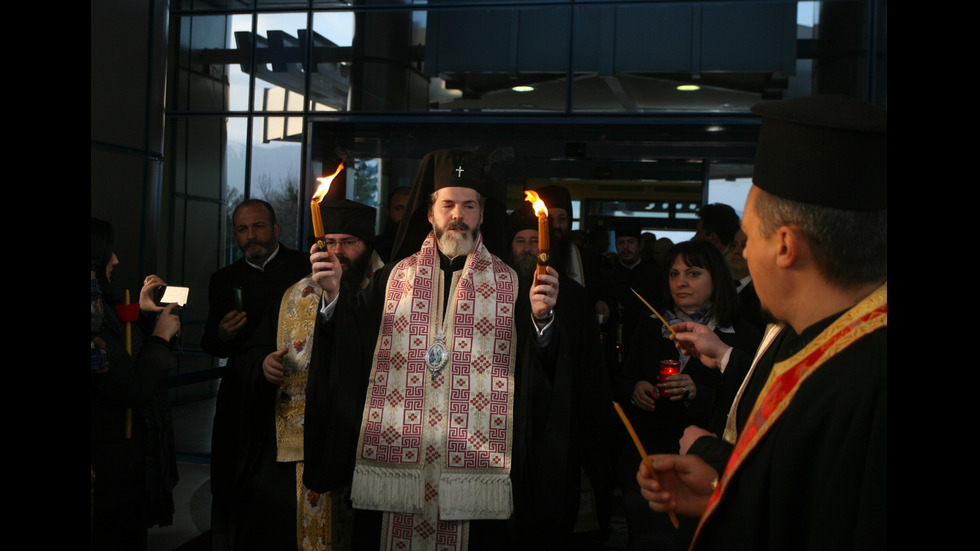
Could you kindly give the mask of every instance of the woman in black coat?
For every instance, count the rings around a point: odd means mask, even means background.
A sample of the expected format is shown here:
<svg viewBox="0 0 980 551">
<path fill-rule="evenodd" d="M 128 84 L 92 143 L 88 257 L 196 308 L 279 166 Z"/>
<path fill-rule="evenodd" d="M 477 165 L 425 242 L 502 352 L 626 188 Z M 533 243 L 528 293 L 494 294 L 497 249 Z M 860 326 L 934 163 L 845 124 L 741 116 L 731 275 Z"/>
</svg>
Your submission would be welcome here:
<svg viewBox="0 0 980 551">
<path fill-rule="evenodd" d="M 107 222 L 92 217 L 92 341 L 93 355 L 91 381 L 92 549 L 115 549 L 138 550 L 147 548 L 147 530 L 151 525 L 172 525 L 173 501 L 171 492 L 177 481 L 177 474 L 173 427 L 165 378 L 177 362 L 171 350 L 171 341 L 179 331 L 179 317 L 172 312 L 174 304 L 164 308 L 154 305 L 152 291 L 165 283 L 156 276 L 147 276 L 140 292 L 140 316 L 133 324 L 131 335 L 132 355 L 127 351 L 124 325 L 114 307 L 121 302 L 111 286 L 111 273 L 118 260 L 113 252 L 113 229 Z"/>
<path fill-rule="evenodd" d="M 635 428 L 647 454 L 678 453 L 680 438 L 688 425 L 708 426 L 715 408 L 729 408 L 719 393 L 724 378 L 720 371 L 706 367 L 698 360 L 678 351 L 663 323 L 652 312 L 639 322 L 621 374 L 617 381 L 616 395 Z M 667 303 L 657 307 L 659 313 L 670 323 L 694 321 L 707 325 L 727 344 L 752 354 L 762 339 L 759 330 L 737 314 L 737 297 L 733 278 L 722 254 L 708 241 L 694 240 L 679 243 L 671 248 L 664 257 Z M 635 478 L 639 457 L 634 448 L 622 452 L 618 474 L 623 490 L 631 538 L 631 547 L 670 548 L 677 545 L 675 531 L 669 527 L 658 534 L 651 534 L 650 510 L 645 503 L 635 502 L 631 498 L 639 496 Z M 662 360 L 678 361 L 680 372 L 660 381 L 660 364 Z M 661 547 L 647 538 L 665 536 L 671 543 Z M 633 448 L 632 441 L 624 446 Z"/>
</svg>

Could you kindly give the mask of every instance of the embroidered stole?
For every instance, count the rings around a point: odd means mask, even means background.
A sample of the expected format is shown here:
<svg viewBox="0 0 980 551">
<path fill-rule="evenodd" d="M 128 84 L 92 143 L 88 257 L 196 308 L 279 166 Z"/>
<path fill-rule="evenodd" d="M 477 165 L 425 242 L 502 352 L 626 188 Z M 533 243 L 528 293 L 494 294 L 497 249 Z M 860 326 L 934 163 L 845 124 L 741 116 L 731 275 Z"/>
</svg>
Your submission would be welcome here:
<svg viewBox="0 0 980 551">
<path fill-rule="evenodd" d="M 303 435 L 306 389 L 316 319 L 322 289 L 308 276 L 293 285 L 285 292 L 280 305 L 277 339 L 278 349 L 288 348 L 284 358 L 284 380 L 276 392 L 275 413 L 277 440 L 277 462 L 296 462 L 297 519 L 297 538 L 298 548 L 304 550 L 325 550 L 332 549 L 331 494 L 320 495 L 305 487 L 302 482 L 303 464 Z"/>
<path fill-rule="evenodd" d="M 707 519 L 716 508 L 735 473 L 747 457 L 790 405 L 796 392 L 804 381 L 826 362 L 866 335 L 887 326 L 887 281 L 885 283 L 835 321 L 801 350 L 788 359 L 775 364 L 735 444 L 734 450 L 701 518 L 692 543 L 692 548 Z M 769 345 L 765 344 L 757 352 L 756 363 Z"/>
<path fill-rule="evenodd" d="M 468 519 L 509 519 L 514 505 L 510 480 L 516 339 L 513 315 L 517 290 L 516 273 L 500 259 L 491 255 L 480 240 L 461 271 L 455 273 L 443 317 L 444 281 L 434 235 L 430 233 L 419 252 L 399 262 L 388 279 L 381 326 L 363 416 L 351 497 L 355 507 L 384 511 L 382 548 L 433 549 L 465 549 L 468 543 Z M 427 358 L 437 359 L 439 338 L 443 336 L 449 362 L 440 370 L 427 368 Z"/>
</svg>

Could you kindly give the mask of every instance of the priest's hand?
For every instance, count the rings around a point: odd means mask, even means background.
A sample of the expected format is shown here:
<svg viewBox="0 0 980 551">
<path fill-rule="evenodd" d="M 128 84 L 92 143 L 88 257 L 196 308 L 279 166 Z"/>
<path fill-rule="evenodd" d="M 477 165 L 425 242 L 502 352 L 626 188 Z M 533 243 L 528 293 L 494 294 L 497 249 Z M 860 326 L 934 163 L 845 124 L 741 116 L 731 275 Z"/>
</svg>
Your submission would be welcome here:
<svg viewBox="0 0 980 551">
<path fill-rule="evenodd" d="M 631 400 L 634 405 L 645 411 L 655 411 L 655 386 L 648 381 L 640 380 L 634 386 L 633 392 Z"/>
<path fill-rule="evenodd" d="M 317 244 L 313 244 L 310 251 L 311 254 L 310 259 L 312 267 L 312 278 L 324 291 L 323 300 L 328 304 L 334 301 L 339 293 L 341 279 L 343 272 L 343 265 L 335 254 L 329 251 L 320 251 Z"/>
<path fill-rule="evenodd" d="M 219 322 L 218 327 L 218 336 L 221 341 L 225 342 L 233 340 L 247 323 L 247 317 L 245 312 L 240 312 L 236 310 L 232 310 L 225 314 Z"/>
<path fill-rule="evenodd" d="M 653 455 L 648 457 L 659 479 L 655 480 L 645 464 L 641 462 L 636 477 L 643 497 L 648 500 L 650 508 L 658 512 L 673 512 L 690 517 L 699 517 L 705 510 L 718 478 L 718 472 L 697 455 Z"/>
<path fill-rule="evenodd" d="M 717 435 L 695 425 L 690 425 L 685 430 L 679 442 L 681 455 L 686 455 L 688 451 L 695 441 L 703 437 L 712 437 L 717 438 Z"/>
<path fill-rule="evenodd" d="M 530 299 L 532 314 L 536 322 L 540 324 L 546 324 L 551 320 L 554 308 L 556 303 L 559 290 L 559 280 L 557 271 L 553 267 L 547 266 L 547 274 L 535 276 L 536 285 L 532 286 L 530 290 Z"/>
<path fill-rule="evenodd" d="M 689 351 L 685 345 L 692 345 L 696 351 L 698 359 L 706 366 L 710 368 L 720 368 L 722 360 L 727 352 L 731 347 L 723 342 L 716 333 L 706 326 L 693 322 L 679 322 L 671 326 L 677 335 L 670 338 L 675 341 L 675 345 L 682 353 L 690 355 Z"/>
<path fill-rule="evenodd" d="M 167 285 L 158 275 L 148 275 L 144 280 L 143 284 L 140 290 L 139 297 L 140 310 L 146 312 L 160 312 L 164 310 L 164 306 L 158 306 L 153 298 L 153 292 L 159 287 Z"/>
<path fill-rule="evenodd" d="M 262 363 L 262 372 L 267 381 L 274 384 L 280 384 L 283 382 L 284 370 L 284 357 L 288 349 L 284 348 L 266 355 Z"/>
</svg>

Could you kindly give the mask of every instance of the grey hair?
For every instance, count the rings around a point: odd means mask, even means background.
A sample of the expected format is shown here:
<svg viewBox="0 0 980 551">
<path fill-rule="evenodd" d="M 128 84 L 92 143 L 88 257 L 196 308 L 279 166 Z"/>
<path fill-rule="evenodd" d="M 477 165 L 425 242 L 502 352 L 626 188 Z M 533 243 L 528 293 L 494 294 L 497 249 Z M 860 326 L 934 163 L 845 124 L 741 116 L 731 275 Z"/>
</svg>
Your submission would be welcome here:
<svg viewBox="0 0 980 551">
<path fill-rule="evenodd" d="M 887 209 L 875 211 L 853 211 L 813 205 L 778 197 L 759 189 L 755 204 L 755 209 L 760 219 L 759 230 L 763 237 L 769 237 L 781 226 L 792 226 L 799 230 L 809 244 L 818 269 L 830 283 L 846 288 L 879 281 L 887 278 Z"/>
</svg>

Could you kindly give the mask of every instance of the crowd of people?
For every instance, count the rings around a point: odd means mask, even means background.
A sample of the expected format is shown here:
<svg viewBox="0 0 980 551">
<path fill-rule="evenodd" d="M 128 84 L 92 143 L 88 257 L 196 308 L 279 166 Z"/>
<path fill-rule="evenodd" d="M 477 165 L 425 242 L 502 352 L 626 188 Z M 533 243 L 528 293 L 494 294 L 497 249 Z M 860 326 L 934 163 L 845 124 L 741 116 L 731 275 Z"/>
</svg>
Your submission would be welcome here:
<svg viewBox="0 0 980 551">
<path fill-rule="evenodd" d="M 626 220 L 577 240 L 570 228 L 571 196 L 566 188 L 549 186 L 536 190 L 549 210 L 549 248 L 539 249 L 538 219 L 526 201 L 507 214 L 490 159 L 473 149 L 449 149 L 427 153 L 411 187 L 395 189 L 388 199 L 387 223 L 375 233 L 375 208 L 344 199 L 321 202 L 325 235 L 306 252 L 280 244 L 273 207 L 260 200 L 244 201 L 233 213 L 235 237 L 244 257 L 212 275 L 203 350 L 227 359 L 215 408 L 211 469 L 211 546 L 215 550 L 344 549 L 603 549 L 616 494 L 622 496 L 631 550 L 884 548 L 886 295 L 885 112 L 844 96 L 817 96 L 758 104 L 762 123 L 753 182 L 741 220 L 732 205 L 705 204 L 693 239 L 673 244 Z M 164 281 L 149 275 L 140 294 L 141 322 L 149 333 L 133 351 L 120 350 L 120 323 L 110 314 L 93 320 L 93 341 L 108 357 L 108 367 L 93 365 L 93 408 L 103 419 L 93 435 L 93 541 L 111 549 L 111 537 L 145 541 L 145 526 L 166 522 L 167 498 L 176 480 L 169 415 L 159 393 L 180 319 L 148 298 Z M 114 258 L 104 223 L 93 218 L 93 274 L 107 291 Z M 649 457 L 642 459 L 613 403 L 619 404 Z M 132 438 L 120 442 L 126 407 L 137 412 Z M 123 448 L 133 458 L 124 469 L 106 463 L 106 456 L 120 458 Z M 606 254 L 612 229 L 616 254 Z M 135 485 L 141 474 L 155 483 Z"/>
</svg>

